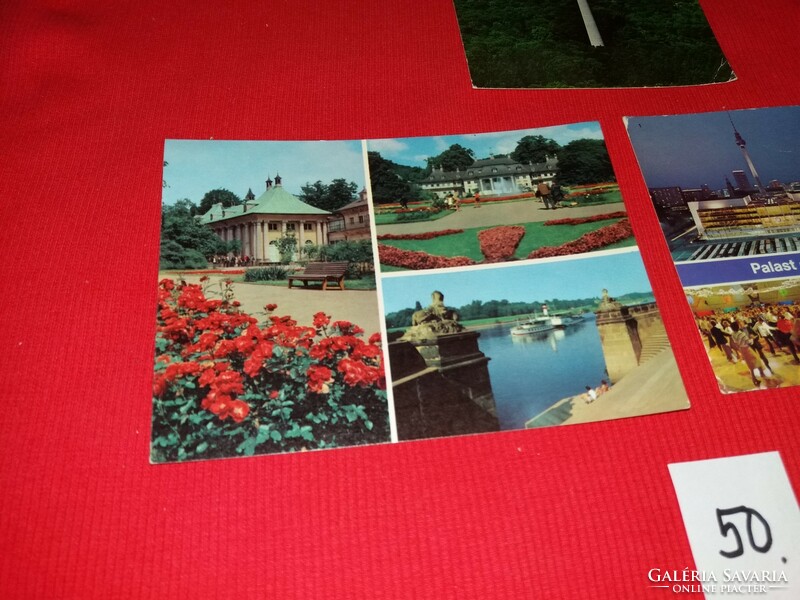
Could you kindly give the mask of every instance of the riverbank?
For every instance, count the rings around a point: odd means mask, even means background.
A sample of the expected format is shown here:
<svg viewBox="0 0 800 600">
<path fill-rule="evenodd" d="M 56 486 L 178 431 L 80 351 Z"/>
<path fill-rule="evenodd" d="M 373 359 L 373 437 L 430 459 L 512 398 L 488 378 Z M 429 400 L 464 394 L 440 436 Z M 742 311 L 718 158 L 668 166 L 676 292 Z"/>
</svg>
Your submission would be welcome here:
<svg viewBox="0 0 800 600">
<path fill-rule="evenodd" d="M 668 347 L 642 365 L 633 370 L 593 402 L 587 403 L 583 394 L 562 399 L 526 422 L 526 428 L 534 428 L 555 425 L 567 425 L 638 416 L 689 408 L 690 404 L 684 388 L 672 350 Z"/>
</svg>

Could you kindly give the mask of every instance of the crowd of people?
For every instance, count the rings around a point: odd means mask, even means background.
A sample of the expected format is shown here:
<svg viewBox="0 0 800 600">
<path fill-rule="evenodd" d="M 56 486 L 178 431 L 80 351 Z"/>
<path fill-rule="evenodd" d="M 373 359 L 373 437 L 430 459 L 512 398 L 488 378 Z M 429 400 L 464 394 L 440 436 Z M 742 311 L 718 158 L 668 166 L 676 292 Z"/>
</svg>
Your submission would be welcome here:
<svg viewBox="0 0 800 600">
<path fill-rule="evenodd" d="M 242 267 L 251 266 L 255 261 L 254 259 L 246 255 L 242 256 L 234 255 L 214 255 L 211 259 L 211 263 L 214 268 L 225 267 Z"/>
<path fill-rule="evenodd" d="M 721 312 L 712 316 L 697 317 L 698 327 L 707 339 L 709 350 L 717 349 L 729 363 L 736 364 L 742 361 L 747 365 L 754 387 L 777 387 L 781 383 L 774 371 L 779 364 L 777 358 L 782 355 L 791 356 L 793 364 L 800 365 L 800 359 L 797 352 L 800 347 L 800 306 L 788 305 L 755 305 L 738 309 L 734 314 Z M 771 362 L 765 351 L 771 354 Z"/>
</svg>

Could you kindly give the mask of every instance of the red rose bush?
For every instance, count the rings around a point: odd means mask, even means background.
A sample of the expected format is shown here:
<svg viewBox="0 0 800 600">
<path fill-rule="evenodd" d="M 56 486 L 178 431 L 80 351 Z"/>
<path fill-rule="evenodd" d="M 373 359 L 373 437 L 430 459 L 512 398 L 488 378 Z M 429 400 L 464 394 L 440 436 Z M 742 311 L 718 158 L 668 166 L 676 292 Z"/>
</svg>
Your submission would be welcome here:
<svg viewBox="0 0 800 600">
<path fill-rule="evenodd" d="M 416 270 L 421 269 L 431 269 L 447 267 L 472 265 L 476 262 L 466 256 L 450 257 L 436 256 L 420 251 L 411 251 L 399 249 L 391 246 L 379 244 L 378 246 L 380 263 L 386 265 L 399 267 Z"/>
<path fill-rule="evenodd" d="M 230 280 L 224 281 L 219 299 L 208 299 L 208 288 L 164 279 L 159 284 L 153 403 L 152 461 L 161 462 L 321 448 L 388 441 L 389 437 L 385 385 L 380 339 L 377 334 L 364 341 L 362 328 L 345 321 L 330 322 L 330 316 L 317 312 L 310 326 L 301 325 L 289 316 L 274 316 L 275 304 L 265 306 L 266 319 L 261 321 L 239 309 Z"/>
<path fill-rule="evenodd" d="M 543 258 L 589 252 L 623 240 L 634 235 L 628 219 L 623 219 L 617 223 L 603 227 L 595 231 L 587 233 L 575 240 L 553 247 L 544 246 L 534 251 L 528 255 L 528 259 Z"/>
<path fill-rule="evenodd" d="M 415 234 L 384 234 L 376 236 L 378 240 L 429 240 L 438 237 L 456 234 L 463 233 L 463 229 L 448 229 L 446 230 L 441 230 Z"/>
<path fill-rule="evenodd" d="M 525 228 L 521 226 L 498 226 L 478 232 L 478 237 L 481 251 L 485 257 L 486 262 L 494 262 L 505 261 L 513 258 L 514 253 L 521 240 L 525 234 Z"/>
<path fill-rule="evenodd" d="M 580 218 L 568 218 L 549 220 L 543 223 L 544 226 L 562 225 L 576 225 L 617 218 L 623 218 L 627 217 L 627 213 L 624 211 L 615 211 L 617 212 L 600 214 L 588 217 Z"/>
</svg>

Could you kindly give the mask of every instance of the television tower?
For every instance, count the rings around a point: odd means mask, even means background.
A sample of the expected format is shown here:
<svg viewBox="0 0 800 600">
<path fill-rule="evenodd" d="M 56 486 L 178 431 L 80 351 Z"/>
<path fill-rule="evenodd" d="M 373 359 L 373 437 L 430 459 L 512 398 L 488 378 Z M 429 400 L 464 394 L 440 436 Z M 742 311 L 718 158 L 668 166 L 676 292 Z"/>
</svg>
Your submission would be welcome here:
<svg viewBox="0 0 800 600">
<path fill-rule="evenodd" d="M 759 193 L 765 194 L 766 192 L 754 165 L 746 148 L 746 142 L 736 128 L 729 113 L 728 115 L 735 134 L 735 139 L 736 145 L 740 148 L 750 171 L 756 183 Z"/>
<path fill-rule="evenodd" d="M 578 0 L 578 3 L 591 45 L 594 47 L 602 47 L 604 44 L 590 8 L 588 4 L 588 0 Z"/>
</svg>

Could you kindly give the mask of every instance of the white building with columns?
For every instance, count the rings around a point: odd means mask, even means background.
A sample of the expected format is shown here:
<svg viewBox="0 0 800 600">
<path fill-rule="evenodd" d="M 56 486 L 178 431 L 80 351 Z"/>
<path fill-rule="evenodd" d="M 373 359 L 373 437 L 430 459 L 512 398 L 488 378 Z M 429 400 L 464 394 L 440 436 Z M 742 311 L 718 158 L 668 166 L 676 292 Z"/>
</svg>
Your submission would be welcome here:
<svg viewBox="0 0 800 600">
<path fill-rule="evenodd" d="M 533 191 L 538 183 L 552 184 L 558 172 L 558 160 L 556 156 L 546 156 L 543 163 L 519 163 L 508 157 L 502 157 L 477 160 L 470 166 L 462 170 L 446 171 L 442 168 L 434 168 L 429 176 L 420 182 L 421 188 L 441 199 L 451 194 L 460 197 L 470 196 L 477 192 L 485 196 L 497 196 L 518 194 Z"/>
<path fill-rule="evenodd" d="M 265 193 L 253 200 L 246 200 L 240 205 L 228 207 L 216 204 L 200 217 L 202 223 L 208 225 L 224 241 L 239 240 L 241 244 L 240 255 L 259 261 L 279 262 L 280 258 L 275 242 L 284 235 L 294 235 L 298 241 L 298 246 L 327 244 L 328 234 L 328 223 L 331 213 L 305 203 L 282 187 L 280 175 L 276 175 L 275 182 L 267 178 Z"/>
</svg>

